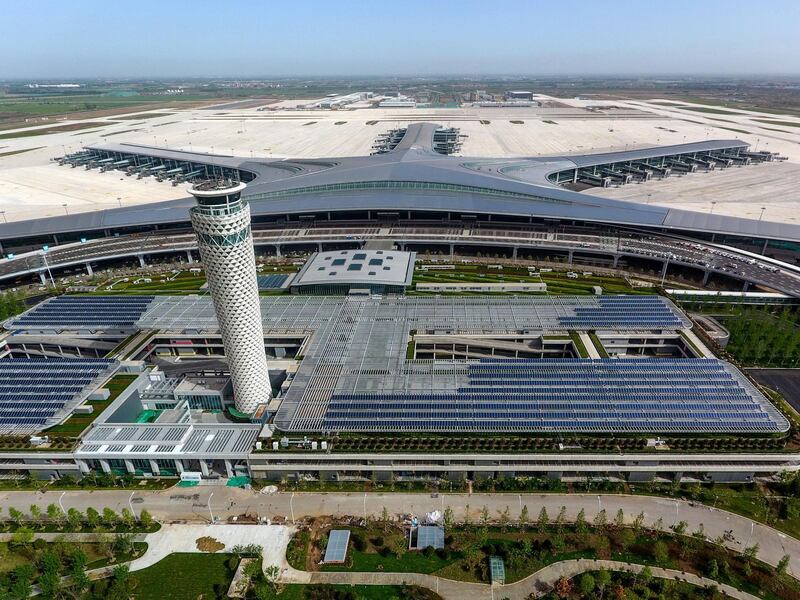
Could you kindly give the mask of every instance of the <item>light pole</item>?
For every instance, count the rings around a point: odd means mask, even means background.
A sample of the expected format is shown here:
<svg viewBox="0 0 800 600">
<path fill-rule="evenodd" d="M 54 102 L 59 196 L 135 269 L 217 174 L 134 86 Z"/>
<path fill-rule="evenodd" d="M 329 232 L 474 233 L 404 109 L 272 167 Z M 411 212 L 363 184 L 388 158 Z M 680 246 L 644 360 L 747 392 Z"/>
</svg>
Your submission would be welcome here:
<svg viewBox="0 0 800 600">
<path fill-rule="evenodd" d="M 717 202 L 716 201 L 712 201 L 711 204 L 710 214 L 713 214 L 714 209 Z"/>
<path fill-rule="evenodd" d="M 43 247 L 43 252 L 42 256 L 45 268 L 50 278 L 51 284 L 52 284 L 54 288 L 56 285 L 51 271 L 49 265 L 47 261 L 47 249 Z"/>
<path fill-rule="evenodd" d="M 138 520 L 132 503 L 133 495 L 134 497 L 135 492 L 131 492 L 128 501 L 131 512 L 133 516 L 134 520 Z"/>
<path fill-rule="evenodd" d="M 65 509 L 62 501 L 64 496 L 67 493 L 63 491 L 58 500 L 59 506 L 63 514 L 66 516 L 67 512 Z"/>
<path fill-rule="evenodd" d="M 761 221 L 763 217 L 764 213 L 766 209 L 766 207 L 761 207 L 760 211 L 761 209 L 760 215 L 758 220 Z"/>
<path fill-rule="evenodd" d="M 7 223 L 6 212 L 7 211 L 3 210 L 1 212 L 0 210 L 0 214 L 2 214 L 4 224 L 5 223 Z"/>
<path fill-rule="evenodd" d="M 214 518 L 213 513 L 211 507 L 211 500 L 213 496 L 213 491 L 209 496 L 207 504 L 210 515 L 210 519 L 212 524 L 214 523 Z"/>
<path fill-rule="evenodd" d="M 69 214 L 68 205 L 67 203 L 63 203 L 62 206 L 65 210 L 65 212 L 68 216 Z"/>
</svg>

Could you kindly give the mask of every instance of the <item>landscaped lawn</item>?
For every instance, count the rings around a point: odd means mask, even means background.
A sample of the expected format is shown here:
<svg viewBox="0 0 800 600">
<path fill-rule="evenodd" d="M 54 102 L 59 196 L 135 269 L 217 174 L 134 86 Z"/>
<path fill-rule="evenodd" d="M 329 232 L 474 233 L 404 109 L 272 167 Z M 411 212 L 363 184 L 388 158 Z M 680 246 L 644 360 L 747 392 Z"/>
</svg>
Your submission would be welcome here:
<svg viewBox="0 0 800 600">
<path fill-rule="evenodd" d="M 236 559 L 229 554 L 176 553 L 168 556 L 152 566 L 131 574 L 135 581 L 134 596 L 138 600 L 195 600 L 199 598 L 210 599 L 224 597 L 231 580 L 235 572 L 235 568 L 229 568 L 229 563 L 236 563 Z"/>
<path fill-rule="evenodd" d="M 103 412 L 139 375 L 134 374 L 117 374 L 102 386 L 108 388 L 110 393 L 109 398 L 105 400 L 89 401 L 88 404 L 92 405 L 94 410 L 91 414 L 85 415 L 73 415 L 63 423 L 46 430 L 47 434 L 67 436 L 77 436 Z"/>
</svg>

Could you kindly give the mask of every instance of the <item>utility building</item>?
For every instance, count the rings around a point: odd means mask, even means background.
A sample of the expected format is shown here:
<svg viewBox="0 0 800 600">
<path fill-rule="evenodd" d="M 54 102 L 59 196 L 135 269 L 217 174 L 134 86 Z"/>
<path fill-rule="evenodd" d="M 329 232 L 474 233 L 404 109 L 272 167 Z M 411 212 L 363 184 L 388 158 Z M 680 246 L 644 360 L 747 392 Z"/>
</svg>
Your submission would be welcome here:
<svg viewBox="0 0 800 600">
<path fill-rule="evenodd" d="M 191 222 L 198 239 L 198 247 L 205 270 L 233 385 L 235 406 L 238 411 L 248 414 L 254 413 L 258 405 L 267 402 L 272 398 L 265 349 L 249 206 L 240 196 L 246 185 L 223 179 L 205 181 L 188 188 L 198 203 L 191 210 Z"/>
</svg>

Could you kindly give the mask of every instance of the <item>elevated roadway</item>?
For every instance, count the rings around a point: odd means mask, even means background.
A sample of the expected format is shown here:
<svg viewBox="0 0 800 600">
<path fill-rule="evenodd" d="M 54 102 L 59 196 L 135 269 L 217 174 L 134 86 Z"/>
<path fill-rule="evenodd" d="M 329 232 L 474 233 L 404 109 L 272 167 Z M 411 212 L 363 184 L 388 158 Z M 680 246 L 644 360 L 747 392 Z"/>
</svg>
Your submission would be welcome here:
<svg viewBox="0 0 800 600">
<path fill-rule="evenodd" d="M 483 246 L 509 248 L 514 258 L 528 250 L 551 250 L 565 253 L 570 264 L 578 255 L 607 257 L 615 268 L 620 258 L 631 257 L 653 261 L 662 265 L 661 277 L 665 277 L 671 264 L 703 271 L 705 283 L 712 274 L 735 278 L 746 284 L 756 284 L 800 299 L 800 268 L 774 259 L 723 245 L 649 233 L 622 233 L 615 235 L 564 233 L 506 228 L 501 224 L 476 227 L 469 224 L 435 225 L 383 225 L 379 223 L 342 223 L 330 222 L 307 226 L 299 225 L 267 229 L 254 229 L 253 234 L 255 246 L 272 247 L 278 256 L 295 248 L 314 246 L 320 251 L 326 244 L 350 243 L 360 246 L 372 241 L 384 241 L 404 247 L 410 244 L 444 246 L 452 256 L 459 247 Z M 83 265 L 90 274 L 94 264 L 136 256 L 144 266 L 148 256 L 183 252 L 191 263 L 197 246 L 195 235 L 189 231 L 165 231 L 95 239 L 84 242 L 60 245 L 8 258 L 0 262 L 0 281 L 38 273 L 44 284 L 52 271 Z"/>
</svg>

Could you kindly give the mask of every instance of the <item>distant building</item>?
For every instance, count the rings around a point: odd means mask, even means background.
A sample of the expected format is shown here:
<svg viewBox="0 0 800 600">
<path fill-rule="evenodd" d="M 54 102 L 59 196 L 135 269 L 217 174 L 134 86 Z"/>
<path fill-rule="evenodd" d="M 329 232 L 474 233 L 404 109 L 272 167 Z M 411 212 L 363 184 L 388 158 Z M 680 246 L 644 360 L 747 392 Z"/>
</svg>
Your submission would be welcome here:
<svg viewBox="0 0 800 600">
<path fill-rule="evenodd" d="M 414 267 L 415 253 L 386 250 L 344 250 L 315 253 L 305 264 L 291 283 L 291 292 L 297 294 L 344 294 L 358 292 L 379 294 L 386 293 L 402 293 L 411 283 Z"/>
<path fill-rule="evenodd" d="M 507 91 L 505 94 L 505 100 L 524 100 L 533 101 L 533 92 L 529 91 Z"/>
</svg>

